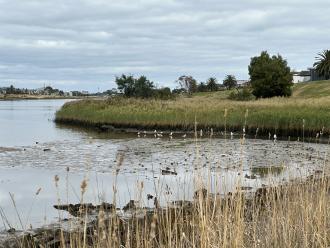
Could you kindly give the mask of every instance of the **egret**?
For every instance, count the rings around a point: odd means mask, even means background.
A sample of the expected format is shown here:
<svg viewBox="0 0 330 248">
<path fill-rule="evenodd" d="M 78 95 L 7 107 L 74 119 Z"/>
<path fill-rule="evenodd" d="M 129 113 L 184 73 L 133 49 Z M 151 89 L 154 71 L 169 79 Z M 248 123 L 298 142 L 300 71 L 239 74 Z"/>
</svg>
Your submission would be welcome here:
<svg viewBox="0 0 330 248">
<path fill-rule="evenodd" d="M 186 138 L 186 134 L 185 134 L 181 136 L 184 138 Z"/>
<path fill-rule="evenodd" d="M 277 135 L 275 133 L 273 137 L 274 137 L 274 143 L 275 143 L 277 139 Z"/>
</svg>

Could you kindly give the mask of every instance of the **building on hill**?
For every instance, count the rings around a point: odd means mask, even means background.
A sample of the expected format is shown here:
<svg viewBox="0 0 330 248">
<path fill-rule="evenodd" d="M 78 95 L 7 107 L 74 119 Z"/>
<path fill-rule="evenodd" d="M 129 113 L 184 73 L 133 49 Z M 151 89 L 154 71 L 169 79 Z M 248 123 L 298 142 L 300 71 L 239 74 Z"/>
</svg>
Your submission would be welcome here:
<svg viewBox="0 0 330 248">
<path fill-rule="evenodd" d="M 308 70 L 305 70 L 297 72 L 293 72 L 293 83 L 307 82 L 314 81 L 325 80 L 325 78 L 319 75 L 315 69 L 316 68 L 308 68 Z"/>
</svg>

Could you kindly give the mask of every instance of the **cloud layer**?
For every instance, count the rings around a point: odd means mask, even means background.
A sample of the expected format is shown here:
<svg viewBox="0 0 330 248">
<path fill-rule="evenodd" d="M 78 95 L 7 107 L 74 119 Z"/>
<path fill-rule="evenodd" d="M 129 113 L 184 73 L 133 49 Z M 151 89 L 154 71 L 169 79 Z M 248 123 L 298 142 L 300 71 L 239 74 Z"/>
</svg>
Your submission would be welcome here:
<svg viewBox="0 0 330 248">
<path fill-rule="evenodd" d="M 207 0 L 62 0 L 0 0 L 0 87 L 12 83 L 18 86 L 31 88 L 40 86 L 45 83 L 64 89 L 85 89 L 93 91 L 115 88 L 114 77 L 123 73 L 138 75 L 144 74 L 160 85 L 175 86 L 174 79 L 183 74 L 190 74 L 202 81 L 211 76 L 221 79 L 227 74 L 233 74 L 240 79 L 248 78 L 247 67 L 251 57 L 258 54 L 263 50 L 267 50 L 271 53 L 280 53 L 293 69 L 303 69 L 313 64 L 315 55 L 324 49 L 330 48 L 330 2 L 326 0 L 309 1 L 305 0 L 267 0 L 236 1 Z"/>
</svg>

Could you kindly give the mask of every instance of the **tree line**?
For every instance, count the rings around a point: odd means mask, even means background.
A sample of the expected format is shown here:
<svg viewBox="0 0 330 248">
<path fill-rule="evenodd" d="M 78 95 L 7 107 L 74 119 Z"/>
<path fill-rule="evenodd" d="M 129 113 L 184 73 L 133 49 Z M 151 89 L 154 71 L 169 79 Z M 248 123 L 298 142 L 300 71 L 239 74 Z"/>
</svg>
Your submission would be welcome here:
<svg viewBox="0 0 330 248">
<path fill-rule="evenodd" d="M 249 86 L 230 94 L 230 99 L 247 100 L 252 99 L 252 97 L 259 98 L 267 98 L 277 96 L 289 97 L 292 93 L 293 79 L 293 75 L 287 61 L 280 55 L 269 55 L 267 51 L 263 51 L 260 55 L 252 58 L 248 67 L 250 77 Z M 199 82 L 190 75 L 181 75 L 176 81 L 180 87 L 171 91 L 169 87 L 160 88 L 156 88 L 154 83 L 144 76 L 135 79 L 132 75 L 124 75 L 116 77 L 116 81 L 118 89 L 124 96 L 129 97 L 152 98 L 150 97 L 165 99 L 172 98 L 175 94 L 186 93 L 190 95 L 197 92 L 211 92 L 220 90 L 237 89 L 237 81 L 234 75 L 227 75 L 221 85 L 216 78 L 212 77 L 203 82 Z M 330 79 L 330 50 L 325 50 L 321 53 L 319 53 L 314 66 L 319 75 L 326 79 Z"/>
<path fill-rule="evenodd" d="M 154 83 L 155 82 L 149 80 L 146 76 L 141 76 L 136 78 L 132 75 L 127 75 L 123 74 L 119 77 L 116 77 L 115 80 L 118 89 L 120 93 L 127 97 L 149 98 L 153 98 L 168 99 L 174 97 L 175 95 L 185 93 L 190 95 L 194 93 L 201 92 L 211 92 L 228 89 L 231 89 L 237 86 L 237 81 L 234 75 L 228 75 L 223 82 L 223 84 L 219 84 L 217 79 L 213 77 L 209 78 L 206 82 L 199 82 L 191 76 L 183 75 L 179 77 L 176 81 L 179 87 L 172 90 L 168 87 L 157 88 Z"/>
</svg>

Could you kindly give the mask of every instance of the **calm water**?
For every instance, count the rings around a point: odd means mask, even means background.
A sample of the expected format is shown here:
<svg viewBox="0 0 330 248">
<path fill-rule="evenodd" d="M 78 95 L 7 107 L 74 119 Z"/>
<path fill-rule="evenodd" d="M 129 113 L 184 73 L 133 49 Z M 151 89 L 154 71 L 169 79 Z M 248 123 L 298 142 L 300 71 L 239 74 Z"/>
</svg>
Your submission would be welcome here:
<svg viewBox="0 0 330 248">
<path fill-rule="evenodd" d="M 0 213 L 5 214 L 8 220 L 0 219 L 4 226 L 10 224 L 20 229 L 30 225 L 37 226 L 54 221 L 60 214 L 51 207 L 55 203 L 76 203 L 81 201 L 80 184 L 84 179 L 88 181 L 88 187 L 83 199 L 87 202 L 99 203 L 103 200 L 113 202 L 113 186 L 118 189 L 117 204 L 121 207 L 131 199 L 141 199 L 143 205 L 153 206 L 146 198 L 147 194 L 158 195 L 162 204 L 176 199 L 191 199 L 195 189 L 199 187 L 211 187 L 214 192 L 223 193 L 234 190 L 238 185 L 255 187 L 264 184 L 286 181 L 298 177 L 304 177 L 328 164 L 328 145 L 302 143 L 298 142 L 276 142 L 265 140 L 247 140 L 243 145 L 239 139 L 226 140 L 218 138 L 204 138 L 195 142 L 193 138 L 182 139 L 181 135 L 172 139 L 166 137 L 159 139 L 150 136 L 138 138 L 134 135 L 126 136 L 110 133 L 106 134 L 55 125 L 53 121 L 55 111 L 66 102 L 63 100 L 42 100 L 38 101 L 0 101 Z M 161 170 L 167 168 L 179 174 L 163 176 Z M 59 175 L 58 187 L 55 186 L 54 176 Z M 21 222 L 13 206 L 13 198 L 17 207 Z M 118 165 L 119 157 L 123 157 L 123 162 Z M 271 173 L 263 168 L 272 167 Z M 246 178 L 252 175 L 257 179 Z M 35 195 L 40 187 L 40 193 Z M 116 178 L 115 171 L 119 171 Z"/>
</svg>

